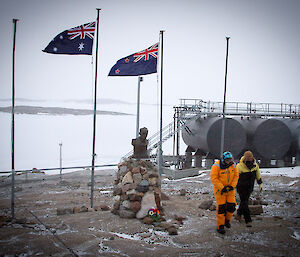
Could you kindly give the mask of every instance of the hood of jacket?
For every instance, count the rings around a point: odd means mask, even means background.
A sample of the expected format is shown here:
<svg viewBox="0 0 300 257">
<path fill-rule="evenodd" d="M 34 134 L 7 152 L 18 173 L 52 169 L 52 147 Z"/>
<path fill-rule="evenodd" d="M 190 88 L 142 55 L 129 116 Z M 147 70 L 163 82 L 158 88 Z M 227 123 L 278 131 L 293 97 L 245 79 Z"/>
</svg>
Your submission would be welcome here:
<svg viewBox="0 0 300 257">
<path fill-rule="evenodd" d="M 257 168 L 258 165 L 255 159 L 254 158 L 253 166 L 250 170 L 246 165 L 244 161 L 244 156 L 242 156 L 239 163 L 239 168 L 240 172 L 251 171 Z"/>
</svg>

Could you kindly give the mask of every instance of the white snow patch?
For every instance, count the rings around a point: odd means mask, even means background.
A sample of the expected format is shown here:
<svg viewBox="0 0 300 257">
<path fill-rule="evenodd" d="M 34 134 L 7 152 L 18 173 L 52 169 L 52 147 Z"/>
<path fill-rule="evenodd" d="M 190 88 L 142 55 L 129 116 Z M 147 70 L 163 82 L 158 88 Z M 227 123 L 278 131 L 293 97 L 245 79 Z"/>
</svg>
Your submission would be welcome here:
<svg viewBox="0 0 300 257">
<path fill-rule="evenodd" d="M 183 248 L 185 247 L 174 242 L 173 241 L 172 237 L 168 235 L 168 232 L 161 231 L 157 231 L 153 229 L 148 229 L 148 231 L 140 233 L 136 233 L 135 235 L 131 235 L 123 233 L 112 233 L 115 235 L 121 238 L 126 239 L 137 241 L 143 241 L 151 245 L 152 245 L 173 246 L 179 248 Z M 151 250 L 153 249 L 152 247 Z"/>
<path fill-rule="evenodd" d="M 53 201 L 43 200 L 37 200 L 36 203 L 38 205 L 42 205 L 51 204 L 52 202 Z"/>
<path fill-rule="evenodd" d="M 138 234 L 133 235 L 122 233 L 112 233 L 115 235 L 119 237 L 125 239 L 134 240 L 138 241 L 136 240 L 140 240 L 140 236 L 139 238 Z"/>
<path fill-rule="evenodd" d="M 291 237 L 297 240 L 300 240 L 300 233 L 295 231 Z"/>
<path fill-rule="evenodd" d="M 264 168 L 260 169 L 261 174 L 265 175 L 269 175 L 273 176 L 277 175 L 281 175 L 289 177 L 300 177 L 300 166 L 295 166 L 297 167 L 293 167 L 275 168 Z"/>
<path fill-rule="evenodd" d="M 19 241 L 19 238 L 16 236 L 14 236 L 10 238 L 9 239 L 1 240 L 0 239 L 0 243 L 7 243 L 5 244 L 13 243 L 13 244 Z"/>
<path fill-rule="evenodd" d="M 118 250 L 115 250 L 109 247 L 104 245 L 102 241 L 99 244 L 100 249 L 98 251 L 100 254 L 105 252 L 107 253 L 111 253 L 120 254 L 123 256 L 124 256 L 131 257 L 125 254 L 121 254 L 122 253 Z"/>
<path fill-rule="evenodd" d="M 188 183 L 195 183 L 202 184 L 204 182 L 202 181 L 185 181 Z"/>
<path fill-rule="evenodd" d="M 298 181 L 299 180 L 295 180 L 291 182 L 287 185 L 290 186 L 294 186 Z"/>
<path fill-rule="evenodd" d="M 57 243 L 53 241 L 53 244 L 58 248 L 62 247 Z"/>
<path fill-rule="evenodd" d="M 66 191 L 52 191 L 48 192 L 48 194 L 60 194 L 69 193 Z"/>
<path fill-rule="evenodd" d="M 300 229 L 299 228 L 297 229 L 291 228 L 295 231 L 293 231 L 293 235 L 291 235 L 291 237 L 297 240 L 300 240 Z"/>
<path fill-rule="evenodd" d="M 202 177 L 207 175 L 207 171 L 203 171 L 205 172 L 201 172 L 203 173 L 196 177 Z"/>
<path fill-rule="evenodd" d="M 56 230 L 52 228 L 48 229 L 43 225 L 41 224 L 35 224 L 33 228 L 36 231 L 32 232 L 29 232 L 29 234 L 38 235 L 52 235 L 52 232 L 55 232 L 55 234 L 59 235 L 67 233 L 78 233 L 78 231 L 76 230 L 71 230 L 70 226 L 68 224 L 66 229 L 56 229 Z"/>
<path fill-rule="evenodd" d="M 233 237 L 233 241 L 235 242 L 248 243 L 256 245 L 268 245 L 269 241 L 268 243 L 269 240 L 268 240 L 263 232 L 258 232 L 254 234 L 248 233 L 247 234 L 246 232 L 239 235 L 234 235 Z"/>
<path fill-rule="evenodd" d="M 101 194 L 109 194 L 113 192 L 111 190 L 107 190 L 105 191 L 100 191 Z"/>
<path fill-rule="evenodd" d="M 19 255 L 17 256 L 21 257 L 34 256 L 32 255 L 36 256 L 36 254 L 34 254 L 34 252 L 30 250 L 26 253 L 22 253 Z"/>
<path fill-rule="evenodd" d="M 12 227 L 15 228 L 22 228 L 24 227 L 20 224 L 12 224 Z"/>
</svg>

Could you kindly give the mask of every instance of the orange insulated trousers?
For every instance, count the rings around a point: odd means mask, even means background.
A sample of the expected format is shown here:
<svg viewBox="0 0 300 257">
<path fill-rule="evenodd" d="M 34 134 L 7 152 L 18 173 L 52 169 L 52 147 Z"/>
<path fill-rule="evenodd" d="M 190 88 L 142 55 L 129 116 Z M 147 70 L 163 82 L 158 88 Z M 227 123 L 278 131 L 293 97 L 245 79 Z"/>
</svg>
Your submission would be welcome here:
<svg viewBox="0 0 300 257">
<path fill-rule="evenodd" d="M 220 161 L 218 161 L 211 167 L 211 180 L 214 187 L 214 195 L 216 200 L 216 204 L 217 228 L 221 225 L 225 225 L 225 219 L 230 221 L 233 214 L 235 210 L 236 203 L 235 198 L 235 189 L 239 176 L 238 170 L 236 164 L 233 164 L 227 168 L 222 169 L 220 166 Z M 221 192 L 223 188 L 228 186 L 231 186 L 233 190 L 226 192 Z"/>
<path fill-rule="evenodd" d="M 234 190 L 229 192 L 221 194 L 220 192 L 213 194 L 215 195 L 216 203 L 217 206 L 216 209 L 217 229 L 220 225 L 224 225 L 225 223 L 225 219 L 229 221 L 230 221 L 234 211 L 235 211 L 236 202 L 235 199 L 235 192 Z"/>
</svg>

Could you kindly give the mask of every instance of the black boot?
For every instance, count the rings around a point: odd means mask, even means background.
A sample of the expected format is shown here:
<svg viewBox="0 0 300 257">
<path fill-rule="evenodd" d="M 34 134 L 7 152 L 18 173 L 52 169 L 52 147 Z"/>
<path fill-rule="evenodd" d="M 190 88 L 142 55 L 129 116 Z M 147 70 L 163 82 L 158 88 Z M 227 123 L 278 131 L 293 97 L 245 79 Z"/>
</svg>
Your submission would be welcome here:
<svg viewBox="0 0 300 257">
<path fill-rule="evenodd" d="M 231 228 L 231 226 L 230 221 L 226 220 L 225 221 L 225 227 L 227 228 Z"/>
<path fill-rule="evenodd" d="M 217 232 L 221 234 L 225 234 L 225 232 L 224 225 L 220 225 L 218 229 L 217 228 Z"/>
<path fill-rule="evenodd" d="M 247 223 L 246 221 L 246 226 L 248 227 L 252 227 L 252 221 L 248 221 Z"/>
</svg>

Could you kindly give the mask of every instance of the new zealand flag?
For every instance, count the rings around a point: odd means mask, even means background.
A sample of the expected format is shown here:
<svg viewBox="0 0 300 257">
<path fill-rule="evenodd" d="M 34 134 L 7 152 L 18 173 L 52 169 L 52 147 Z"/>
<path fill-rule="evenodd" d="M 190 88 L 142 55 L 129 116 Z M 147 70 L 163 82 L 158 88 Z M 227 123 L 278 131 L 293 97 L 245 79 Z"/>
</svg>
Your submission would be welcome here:
<svg viewBox="0 0 300 257">
<path fill-rule="evenodd" d="M 144 75 L 154 73 L 158 72 L 157 71 L 158 48 L 158 43 L 156 43 L 156 44 L 144 50 L 128 56 L 121 59 L 117 61 L 117 62 L 111 69 L 108 76 L 133 76 Z"/>
<path fill-rule="evenodd" d="M 77 27 L 66 30 L 57 35 L 48 45 L 43 51 L 43 52 L 55 54 L 83 55 L 92 55 L 93 42 L 95 31 L 95 22 L 91 22 Z"/>
</svg>

